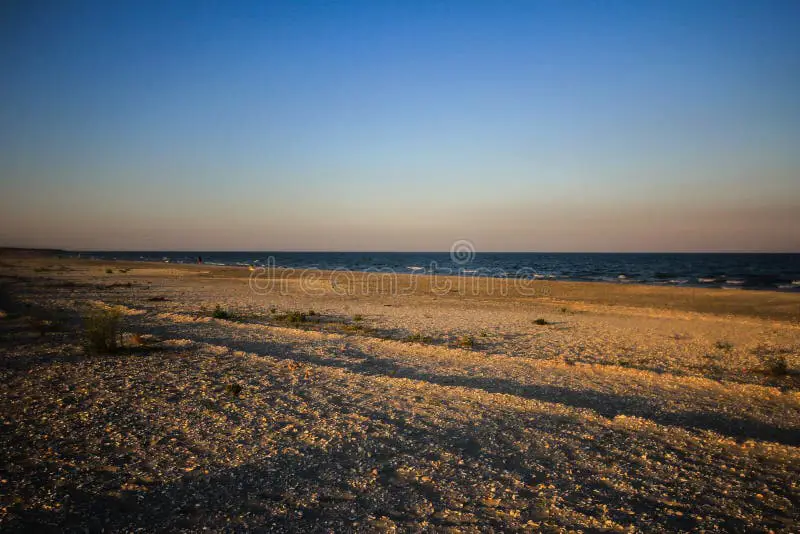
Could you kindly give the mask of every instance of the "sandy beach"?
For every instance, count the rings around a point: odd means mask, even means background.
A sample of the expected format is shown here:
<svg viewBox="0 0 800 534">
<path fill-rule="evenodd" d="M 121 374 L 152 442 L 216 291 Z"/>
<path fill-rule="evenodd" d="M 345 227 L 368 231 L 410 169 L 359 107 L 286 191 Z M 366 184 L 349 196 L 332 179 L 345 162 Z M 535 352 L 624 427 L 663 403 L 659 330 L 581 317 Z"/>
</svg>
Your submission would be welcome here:
<svg viewBox="0 0 800 534">
<path fill-rule="evenodd" d="M 797 532 L 800 518 L 800 294 L 592 283 L 481 279 L 353 273 L 266 271 L 211 266 L 98 261 L 12 255 L 0 257 L 0 418 L 0 530 L 193 531 L 206 527 L 212 531 L 646 532 L 675 531 Z M 86 348 L 86 318 L 94 309 L 118 313 L 121 347 L 114 354 L 94 354 Z"/>
</svg>

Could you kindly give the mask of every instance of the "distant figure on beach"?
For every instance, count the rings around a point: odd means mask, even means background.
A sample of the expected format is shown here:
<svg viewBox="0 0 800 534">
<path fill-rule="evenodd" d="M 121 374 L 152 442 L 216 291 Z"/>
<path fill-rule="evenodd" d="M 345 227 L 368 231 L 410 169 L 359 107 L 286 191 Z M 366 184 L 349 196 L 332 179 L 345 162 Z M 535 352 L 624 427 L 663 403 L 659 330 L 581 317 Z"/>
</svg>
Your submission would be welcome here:
<svg viewBox="0 0 800 534">
<path fill-rule="evenodd" d="M 198 264 L 202 264 L 203 263 L 202 256 L 198 256 L 197 258 L 197 262 Z"/>
</svg>

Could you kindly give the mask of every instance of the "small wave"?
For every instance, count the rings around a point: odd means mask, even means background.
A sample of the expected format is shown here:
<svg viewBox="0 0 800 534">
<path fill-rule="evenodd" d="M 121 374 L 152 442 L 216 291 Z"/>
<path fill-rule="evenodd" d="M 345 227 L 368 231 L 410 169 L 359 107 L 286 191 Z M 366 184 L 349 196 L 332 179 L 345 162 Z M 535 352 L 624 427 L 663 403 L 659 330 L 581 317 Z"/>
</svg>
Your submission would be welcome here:
<svg viewBox="0 0 800 534">
<path fill-rule="evenodd" d="M 672 284 L 684 284 L 688 283 L 688 279 L 670 279 L 668 282 Z"/>
<path fill-rule="evenodd" d="M 617 278 L 608 277 L 604 276 L 587 276 L 581 278 L 587 280 L 591 281 L 608 282 L 615 282 L 620 280 Z"/>
<path fill-rule="evenodd" d="M 712 283 L 716 282 L 716 278 L 698 278 L 698 282 L 703 283 Z"/>
<path fill-rule="evenodd" d="M 424 271 L 424 267 L 418 266 L 407 266 L 407 269 L 414 271 Z"/>
<path fill-rule="evenodd" d="M 746 282 L 743 280 L 728 280 L 727 279 L 726 284 L 737 285 L 742 285 Z"/>
<path fill-rule="evenodd" d="M 800 280 L 793 280 L 791 283 L 791 285 L 796 286 L 800 286 Z"/>
</svg>

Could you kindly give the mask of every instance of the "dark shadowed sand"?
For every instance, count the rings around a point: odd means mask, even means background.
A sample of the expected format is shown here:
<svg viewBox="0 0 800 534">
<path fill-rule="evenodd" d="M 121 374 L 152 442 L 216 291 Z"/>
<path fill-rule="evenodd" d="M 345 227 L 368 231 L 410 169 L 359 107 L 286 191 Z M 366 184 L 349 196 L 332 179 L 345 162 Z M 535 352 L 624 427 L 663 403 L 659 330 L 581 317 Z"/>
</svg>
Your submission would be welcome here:
<svg viewBox="0 0 800 534">
<path fill-rule="evenodd" d="M 307 531 L 610 531 L 631 532 L 686 531 L 790 532 L 800 530 L 800 298 L 799 294 L 537 281 L 522 294 L 512 281 L 345 274 L 253 273 L 246 269 L 69 260 L 8 254 L 0 258 L 0 419 L 0 529 L 6 531 L 258 530 Z M 81 319 L 91 309 L 112 309 L 121 314 L 122 349 L 115 354 L 87 354 Z"/>
</svg>

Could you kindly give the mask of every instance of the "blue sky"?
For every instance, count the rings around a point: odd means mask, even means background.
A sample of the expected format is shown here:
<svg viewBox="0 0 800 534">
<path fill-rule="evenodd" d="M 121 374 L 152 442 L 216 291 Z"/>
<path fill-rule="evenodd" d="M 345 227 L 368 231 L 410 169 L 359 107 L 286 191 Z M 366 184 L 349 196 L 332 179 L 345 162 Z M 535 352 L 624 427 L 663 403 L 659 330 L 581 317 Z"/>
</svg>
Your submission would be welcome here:
<svg viewBox="0 0 800 534">
<path fill-rule="evenodd" d="M 0 244 L 88 249 L 447 250 L 454 239 L 469 238 L 482 250 L 612 251 L 675 250 L 800 250 L 800 3 L 794 1 L 544 2 L 159 2 L 15 1 L 0 6 L 0 185 Z"/>
</svg>

